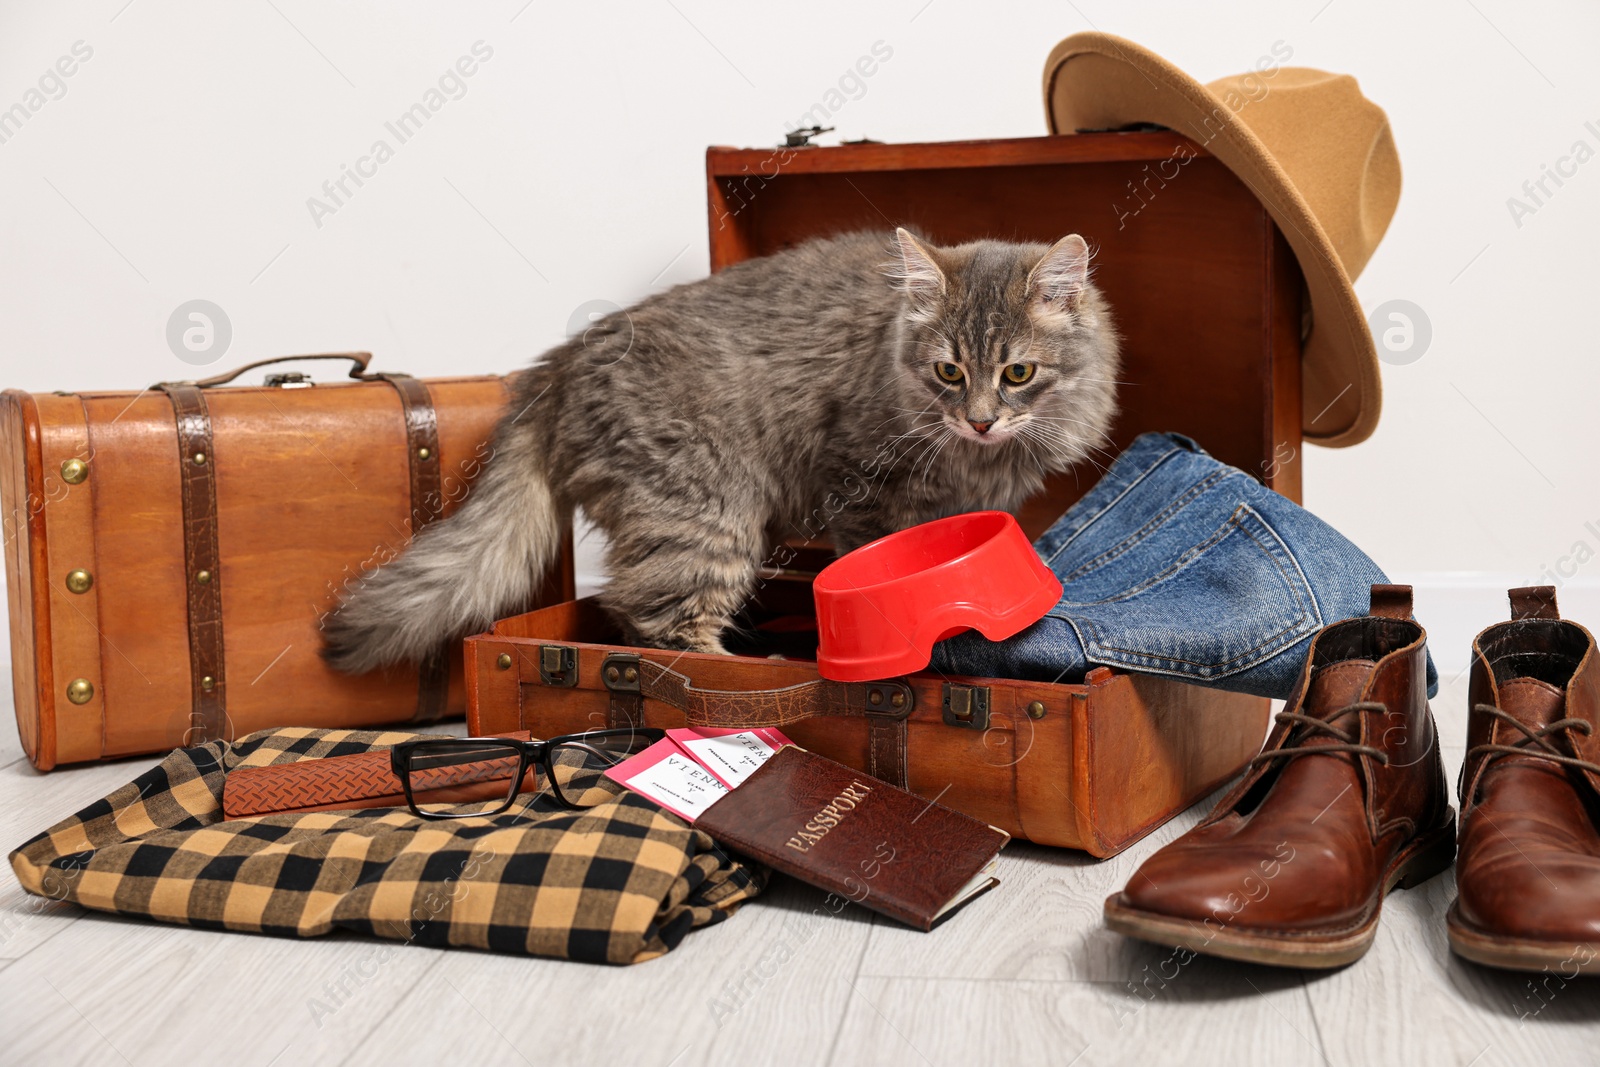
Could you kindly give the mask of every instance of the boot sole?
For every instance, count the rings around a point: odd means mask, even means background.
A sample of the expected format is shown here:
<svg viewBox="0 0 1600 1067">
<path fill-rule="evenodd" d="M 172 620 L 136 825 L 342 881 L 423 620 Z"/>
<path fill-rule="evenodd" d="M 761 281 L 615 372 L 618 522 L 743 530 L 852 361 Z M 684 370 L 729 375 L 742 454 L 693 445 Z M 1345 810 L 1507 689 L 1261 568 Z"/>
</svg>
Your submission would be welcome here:
<svg viewBox="0 0 1600 1067">
<path fill-rule="evenodd" d="M 1470 925 L 1459 915 L 1459 898 L 1451 907 L 1447 916 L 1447 930 L 1450 947 L 1457 955 L 1480 965 L 1511 971 L 1552 972 L 1561 977 L 1570 977 L 1576 974 L 1600 974 L 1600 945 L 1584 942 L 1525 939 L 1492 934 Z"/>
<path fill-rule="evenodd" d="M 1455 854 L 1455 814 L 1452 808 L 1444 825 L 1415 839 L 1394 858 L 1384 878 L 1384 892 L 1378 899 L 1369 918 L 1353 930 L 1332 935 L 1278 931 L 1262 931 L 1233 926 L 1207 927 L 1203 922 L 1141 910 L 1125 904 L 1121 893 L 1108 897 L 1104 910 L 1106 924 L 1113 931 L 1140 940 L 1217 957 L 1272 966 L 1327 970 L 1350 964 L 1365 954 L 1375 938 L 1384 897 L 1396 887 L 1410 889 L 1451 868 Z"/>
</svg>

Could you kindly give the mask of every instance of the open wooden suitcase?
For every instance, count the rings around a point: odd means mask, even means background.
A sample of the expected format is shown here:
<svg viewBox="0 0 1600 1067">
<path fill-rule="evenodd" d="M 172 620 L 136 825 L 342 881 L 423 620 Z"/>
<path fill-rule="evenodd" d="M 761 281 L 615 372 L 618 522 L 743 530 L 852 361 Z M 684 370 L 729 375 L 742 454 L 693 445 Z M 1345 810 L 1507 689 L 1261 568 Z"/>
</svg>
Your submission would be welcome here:
<svg viewBox="0 0 1600 1067">
<path fill-rule="evenodd" d="M 1100 857 L 1119 852 L 1234 774 L 1258 749 L 1267 727 L 1268 701 L 1100 667 L 1079 684 L 1044 684 L 932 674 L 850 685 L 823 681 L 815 670 L 810 579 L 828 557 L 819 545 L 794 545 L 782 573 L 769 575 L 744 621 L 752 638 L 728 658 L 625 647 L 593 599 L 556 604 L 505 621 L 465 642 L 469 728 L 480 734 L 526 729 L 542 737 L 610 725 L 780 726 L 795 742 L 1039 843 L 1083 849 Z M 833 231 L 912 225 L 943 245 L 983 237 L 1048 241 L 1079 232 L 1097 249 L 1096 272 L 1126 340 L 1117 446 L 1151 430 L 1179 431 L 1293 499 L 1299 497 L 1301 281 L 1294 257 L 1251 192 L 1200 147 L 1171 132 L 1139 132 L 917 145 L 883 144 L 707 151 L 712 269 Z M 1094 472 L 1059 478 L 1022 510 L 1023 526 L 1036 536 L 1093 482 Z M 1149 173 L 1177 153 L 1186 153 L 1182 174 L 1155 190 Z"/>
</svg>

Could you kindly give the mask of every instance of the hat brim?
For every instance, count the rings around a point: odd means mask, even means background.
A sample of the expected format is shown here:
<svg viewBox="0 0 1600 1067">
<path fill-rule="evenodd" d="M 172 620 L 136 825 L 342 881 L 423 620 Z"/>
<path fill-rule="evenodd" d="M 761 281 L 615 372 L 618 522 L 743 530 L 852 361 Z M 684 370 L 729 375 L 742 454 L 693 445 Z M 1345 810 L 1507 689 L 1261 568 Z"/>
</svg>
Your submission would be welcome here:
<svg viewBox="0 0 1600 1067">
<path fill-rule="evenodd" d="M 1375 429 L 1381 408 L 1381 382 L 1374 340 L 1348 276 L 1327 233 L 1265 144 L 1238 120 L 1217 124 L 1215 116 L 1233 117 L 1223 99 L 1161 57 L 1136 44 L 1106 33 L 1086 32 L 1067 37 L 1052 50 L 1043 72 L 1045 105 L 1051 133 L 1071 133 L 1080 129 L 1112 129 L 1136 123 L 1152 123 L 1170 128 L 1198 142 L 1250 188 L 1273 219 L 1298 259 L 1310 298 L 1313 325 L 1302 352 L 1303 438 L 1324 446 L 1341 447 L 1363 442 Z"/>
</svg>

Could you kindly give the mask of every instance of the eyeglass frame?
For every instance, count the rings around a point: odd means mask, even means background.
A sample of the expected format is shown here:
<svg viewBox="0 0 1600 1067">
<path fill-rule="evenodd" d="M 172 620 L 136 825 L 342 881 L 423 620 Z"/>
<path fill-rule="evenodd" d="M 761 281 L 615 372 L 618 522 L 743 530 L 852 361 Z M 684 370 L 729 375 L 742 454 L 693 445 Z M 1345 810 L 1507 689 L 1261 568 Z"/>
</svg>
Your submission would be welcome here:
<svg viewBox="0 0 1600 1067">
<path fill-rule="evenodd" d="M 667 737 L 664 729 L 648 727 L 623 727 L 593 730 L 541 740 L 524 740 L 513 737 L 421 737 L 399 743 L 390 749 L 391 769 L 400 781 L 409 809 L 420 818 L 441 820 L 486 817 L 502 814 L 511 808 L 521 791 L 518 787 L 532 766 L 542 771 L 550 786 L 550 794 L 563 808 L 582 811 L 587 806 L 574 803 L 565 796 L 557 783 L 550 757 L 560 746 L 576 746 L 586 748 L 604 760 L 610 757 L 586 743 L 594 737 L 638 736 L 653 744 Z M 519 754 L 518 767 L 501 807 L 488 811 L 458 812 L 424 811 L 414 799 L 410 763 L 416 750 L 431 745 L 461 745 L 472 742 L 517 749 Z"/>
</svg>

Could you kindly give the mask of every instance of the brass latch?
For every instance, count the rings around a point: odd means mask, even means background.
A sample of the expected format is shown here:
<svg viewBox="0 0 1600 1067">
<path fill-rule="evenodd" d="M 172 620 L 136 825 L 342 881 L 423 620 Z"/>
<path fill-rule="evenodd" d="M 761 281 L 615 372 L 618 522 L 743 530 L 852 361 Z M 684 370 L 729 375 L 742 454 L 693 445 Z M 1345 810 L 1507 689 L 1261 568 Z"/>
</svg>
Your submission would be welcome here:
<svg viewBox="0 0 1600 1067">
<path fill-rule="evenodd" d="M 943 686 L 942 705 L 943 721 L 949 725 L 978 730 L 988 730 L 990 721 L 990 687 L 970 686 L 947 683 Z"/>
<path fill-rule="evenodd" d="M 545 685 L 555 687 L 574 687 L 578 681 L 577 658 L 577 650 L 571 646 L 553 645 L 541 645 L 539 651 L 539 671 L 541 680 Z"/>
</svg>

